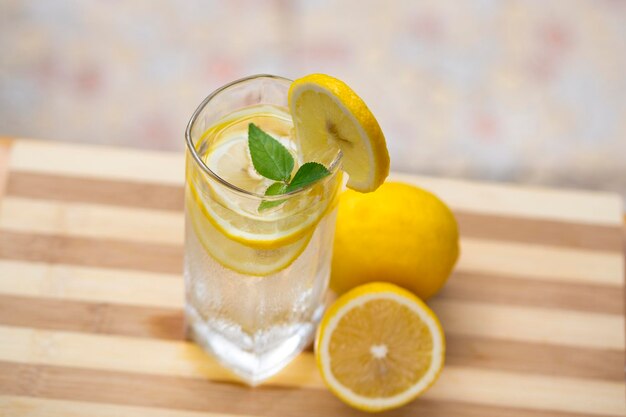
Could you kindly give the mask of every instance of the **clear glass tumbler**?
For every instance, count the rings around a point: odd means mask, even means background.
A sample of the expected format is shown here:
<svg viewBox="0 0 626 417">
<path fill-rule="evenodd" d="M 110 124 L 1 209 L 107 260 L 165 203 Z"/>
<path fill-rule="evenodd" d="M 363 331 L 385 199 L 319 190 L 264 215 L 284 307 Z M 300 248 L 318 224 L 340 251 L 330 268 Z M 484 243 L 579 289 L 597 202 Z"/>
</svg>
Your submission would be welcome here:
<svg viewBox="0 0 626 417">
<path fill-rule="evenodd" d="M 186 129 L 187 151 L 185 197 L 185 253 L 184 268 L 186 299 L 185 314 L 189 336 L 247 383 L 254 385 L 276 373 L 294 358 L 311 340 L 324 308 L 324 300 L 329 278 L 337 199 L 341 187 L 340 154 L 330 155 L 324 163 L 332 174 L 307 187 L 288 194 L 271 197 L 263 196 L 269 182 L 254 171 L 247 148 L 247 124 L 253 122 L 277 139 L 290 151 L 296 162 L 294 172 L 303 161 L 286 102 L 290 80 L 274 76 L 260 75 L 236 81 L 217 90 L 205 99 L 194 113 Z M 267 206 L 259 209 L 262 202 Z"/>
</svg>

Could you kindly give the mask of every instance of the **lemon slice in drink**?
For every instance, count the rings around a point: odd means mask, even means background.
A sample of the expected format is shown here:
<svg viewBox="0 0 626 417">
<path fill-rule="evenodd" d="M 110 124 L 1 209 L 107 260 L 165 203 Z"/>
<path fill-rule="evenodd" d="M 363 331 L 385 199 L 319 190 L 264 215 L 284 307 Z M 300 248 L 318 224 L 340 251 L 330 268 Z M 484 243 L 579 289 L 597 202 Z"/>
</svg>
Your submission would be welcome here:
<svg viewBox="0 0 626 417">
<path fill-rule="evenodd" d="M 317 363 L 326 384 L 339 398 L 353 407 L 367 411 L 381 411 L 398 407 L 407 403 L 431 386 L 438 377 L 444 361 L 445 340 L 439 321 L 431 310 L 413 294 L 397 286 L 387 283 L 371 283 L 356 288 L 341 296 L 326 312 L 319 327 L 315 349 Z"/>
<path fill-rule="evenodd" d="M 361 98 L 348 86 L 342 81 L 324 74 L 312 74 L 293 81 L 289 91 L 289 106 L 303 156 L 306 161 L 328 162 L 339 149 L 343 155 L 343 169 L 349 176 L 347 187 L 362 192 L 371 192 L 383 183 L 389 172 L 389 157 L 384 136 L 376 119 Z"/>
<path fill-rule="evenodd" d="M 285 198 L 288 200 L 272 212 L 260 214 L 258 210 L 259 200 L 243 197 L 225 187 L 218 185 L 206 187 L 209 195 L 201 201 L 208 219 L 216 229 L 232 240 L 257 249 L 276 249 L 299 241 L 313 232 L 316 226 L 329 209 L 334 207 L 336 191 L 340 184 L 339 177 L 330 177 L 297 196 Z M 247 140 L 228 140 L 218 146 L 207 156 L 207 165 L 215 168 L 222 178 L 242 189 L 251 190 L 261 195 L 271 183 L 256 173 L 249 158 Z M 203 183 L 202 178 L 197 183 Z"/>
<path fill-rule="evenodd" d="M 186 203 L 189 219 L 193 227 L 196 236 L 208 254 L 225 267 L 242 274 L 258 276 L 263 276 L 275 273 L 287 267 L 297 259 L 307 246 L 313 233 L 305 234 L 292 242 L 273 248 L 260 248 L 254 245 L 248 245 L 236 240 L 231 239 L 215 226 L 215 222 L 206 210 L 205 199 L 201 198 L 192 185 L 187 192 Z"/>
<path fill-rule="evenodd" d="M 205 163 L 224 181 L 240 189 L 236 190 L 210 177 L 188 160 L 186 202 L 190 222 L 198 239 L 207 253 L 224 266 L 243 274 L 262 276 L 277 272 L 293 263 L 306 248 L 321 220 L 336 207 L 338 200 L 338 191 L 341 185 L 341 172 L 332 175 L 293 195 L 274 197 L 287 201 L 266 211 L 259 211 L 259 203 L 265 198 L 259 198 L 273 181 L 264 178 L 255 171 L 248 150 L 248 124 L 252 122 L 272 133 L 298 160 L 291 136 L 292 125 L 290 115 L 281 109 L 255 106 L 229 116 L 208 129 L 199 142 L 207 146 L 202 153 Z"/>
</svg>

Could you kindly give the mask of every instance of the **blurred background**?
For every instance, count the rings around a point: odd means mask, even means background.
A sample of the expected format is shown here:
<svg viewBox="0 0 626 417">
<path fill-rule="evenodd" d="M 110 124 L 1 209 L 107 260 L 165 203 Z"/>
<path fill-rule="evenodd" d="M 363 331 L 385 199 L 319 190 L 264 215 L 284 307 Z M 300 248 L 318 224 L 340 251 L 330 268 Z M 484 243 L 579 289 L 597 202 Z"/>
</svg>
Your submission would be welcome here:
<svg viewBox="0 0 626 417">
<path fill-rule="evenodd" d="M 313 72 L 325 72 L 345 80 L 367 101 L 386 133 L 394 170 L 422 174 L 617 191 L 626 197 L 626 0 L 452 1 L 288 0 L 178 0 L 88 1 L 83 0 L 0 1 L 0 135 L 182 151 L 184 126 L 194 109 L 207 94 L 224 83 L 254 73 L 272 73 L 294 78 Z"/>
</svg>

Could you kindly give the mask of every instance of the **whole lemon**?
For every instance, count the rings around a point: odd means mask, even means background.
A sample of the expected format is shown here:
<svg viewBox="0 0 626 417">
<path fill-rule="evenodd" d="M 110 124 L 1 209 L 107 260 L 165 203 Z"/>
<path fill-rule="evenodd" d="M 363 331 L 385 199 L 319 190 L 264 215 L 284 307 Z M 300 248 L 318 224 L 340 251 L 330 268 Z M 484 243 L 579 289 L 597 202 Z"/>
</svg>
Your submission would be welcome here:
<svg viewBox="0 0 626 417">
<path fill-rule="evenodd" d="M 341 294 L 359 285 L 370 282 L 387 281 L 408 289 L 424 300 L 437 293 L 445 283 L 459 257 L 459 236 L 457 223 L 450 209 L 432 193 L 411 185 L 395 182 L 388 182 L 379 187 L 375 192 L 363 193 L 347 190 L 340 196 L 331 273 L 331 289 Z"/>
</svg>

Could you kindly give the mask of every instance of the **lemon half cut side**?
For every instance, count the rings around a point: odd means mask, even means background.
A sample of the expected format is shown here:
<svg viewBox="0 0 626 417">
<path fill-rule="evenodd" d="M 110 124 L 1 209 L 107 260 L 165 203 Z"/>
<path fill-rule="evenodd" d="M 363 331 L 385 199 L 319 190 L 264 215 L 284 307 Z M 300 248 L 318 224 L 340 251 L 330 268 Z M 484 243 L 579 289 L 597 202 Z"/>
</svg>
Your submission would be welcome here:
<svg viewBox="0 0 626 417">
<path fill-rule="evenodd" d="M 431 386 L 436 380 L 443 366 L 445 351 L 445 340 L 441 326 L 435 314 L 418 298 L 410 292 L 392 284 L 377 282 L 358 287 L 341 296 L 326 312 L 319 327 L 315 349 L 316 359 L 326 385 L 342 400 L 353 407 L 366 411 L 381 411 L 399 407 L 411 401 Z"/>
</svg>

